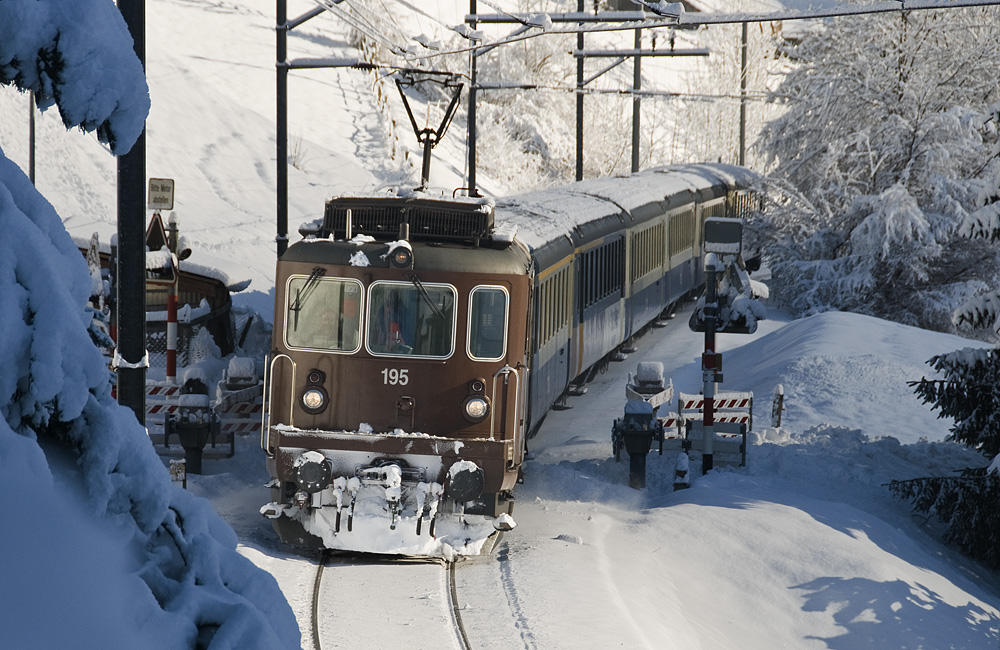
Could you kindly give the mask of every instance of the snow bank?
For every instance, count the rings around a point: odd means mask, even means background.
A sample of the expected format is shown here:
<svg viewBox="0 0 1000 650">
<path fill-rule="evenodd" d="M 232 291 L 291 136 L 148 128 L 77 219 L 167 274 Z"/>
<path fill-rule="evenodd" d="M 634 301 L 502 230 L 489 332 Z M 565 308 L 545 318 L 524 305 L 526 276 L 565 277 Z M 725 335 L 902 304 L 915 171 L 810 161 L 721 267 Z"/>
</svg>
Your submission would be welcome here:
<svg viewBox="0 0 1000 650">
<path fill-rule="evenodd" d="M 108 647 L 108 639 L 121 638 L 120 647 L 149 647 L 274 648 L 299 647 L 295 619 L 272 578 L 236 553 L 236 537 L 205 502 L 172 485 L 164 467 L 132 413 L 112 400 L 110 378 L 103 358 L 88 336 L 85 307 L 91 286 L 85 262 L 54 211 L 13 164 L 0 155 L 0 221 L 5 235 L 0 241 L 0 409 L 0 487 L 13 505 L 0 540 L 5 580 L 2 603 L 8 625 L 3 635 L 18 648 L 79 646 L 80 628 L 94 630 L 92 647 Z M 66 614 L 52 619 L 52 582 L 66 586 L 55 596 Z M 66 577 L 48 582 L 35 569 L 49 572 Z"/>
<path fill-rule="evenodd" d="M 174 486 L 133 413 L 113 401 L 107 364 L 88 334 L 91 317 L 85 308 L 93 287 L 86 263 L 56 213 L 20 170 L 0 152 L 0 355 L 0 487 L 10 501 L 0 541 L 4 587 L 0 592 L 0 607 L 5 613 L 4 644 L 20 648 L 83 647 L 266 649 L 300 647 L 297 623 L 274 580 L 236 552 L 236 534 L 214 514 L 209 504 Z M 0 82 L 35 92 L 41 106 L 57 104 L 65 124 L 93 131 L 117 153 L 127 151 L 138 136 L 149 108 L 148 89 L 122 18 L 111 1 L 11 1 L 0 3 Z"/>
</svg>

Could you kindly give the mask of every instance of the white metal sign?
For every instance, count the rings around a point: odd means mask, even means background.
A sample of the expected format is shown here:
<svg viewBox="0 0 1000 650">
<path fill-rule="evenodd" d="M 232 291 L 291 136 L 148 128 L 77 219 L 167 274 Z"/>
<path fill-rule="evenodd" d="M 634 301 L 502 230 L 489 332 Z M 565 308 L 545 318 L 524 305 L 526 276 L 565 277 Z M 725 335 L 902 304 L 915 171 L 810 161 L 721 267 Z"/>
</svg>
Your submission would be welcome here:
<svg viewBox="0 0 1000 650">
<path fill-rule="evenodd" d="M 155 210 L 172 210 L 174 201 L 174 179 L 149 178 L 147 208 Z"/>
</svg>

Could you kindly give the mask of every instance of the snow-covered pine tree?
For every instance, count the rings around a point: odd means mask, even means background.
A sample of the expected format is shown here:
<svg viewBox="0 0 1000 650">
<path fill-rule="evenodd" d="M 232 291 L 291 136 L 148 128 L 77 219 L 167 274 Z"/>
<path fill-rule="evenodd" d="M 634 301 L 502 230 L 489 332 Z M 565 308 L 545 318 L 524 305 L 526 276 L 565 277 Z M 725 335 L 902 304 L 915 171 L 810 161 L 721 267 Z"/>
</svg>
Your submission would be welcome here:
<svg viewBox="0 0 1000 650">
<path fill-rule="evenodd" d="M 966 217 L 959 229 L 960 234 L 972 240 L 985 240 L 991 243 L 1000 242 L 1000 141 L 996 141 L 991 157 L 983 167 L 985 180 L 982 184 L 976 202 L 974 211 Z M 990 290 L 975 296 L 954 313 L 953 320 L 958 327 L 966 326 L 974 329 L 987 328 L 1000 333 L 1000 290 Z M 1000 131 L 1000 102 L 989 107 L 983 126 L 995 133 Z"/>
<path fill-rule="evenodd" d="M 776 298 L 801 314 L 841 308 L 935 329 L 952 330 L 951 312 L 971 293 L 985 286 L 1000 269 L 1000 257 L 992 250 L 984 256 L 982 246 L 960 235 L 957 227 L 971 210 L 982 176 L 982 162 L 997 140 L 997 129 L 981 128 L 987 107 L 1000 99 L 994 73 L 1000 63 L 1000 8 L 929 11 L 841 19 L 823 24 L 786 49 L 791 69 L 771 97 L 787 111 L 766 126 L 757 144 L 772 167 L 777 207 L 768 213 L 775 244 L 769 247 Z"/>
<path fill-rule="evenodd" d="M 935 356 L 928 362 L 943 379 L 938 380 L 924 379 L 913 383 L 917 395 L 939 412 L 939 417 L 946 417 L 954 420 L 949 439 L 963 443 L 990 458 L 1000 454 L 1000 394 L 995 391 L 1000 382 L 1000 349 L 967 348 L 953 352 Z"/>
<path fill-rule="evenodd" d="M 48 590 L 29 572 L 4 571 L 4 590 L 19 597 L 4 600 L 5 634 L 9 618 L 29 627 L 51 626 L 56 636 L 33 632 L 32 640 L 74 638 L 77 646 L 95 644 L 77 629 L 92 611 L 81 603 L 89 595 L 103 603 L 129 604 L 118 616 L 134 623 L 132 638 L 113 629 L 100 643 L 116 647 L 179 648 L 234 649 L 299 648 L 301 636 L 294 616 L 274 579 L 237 552 L 237 536 L 206 503 L 173 484 L 136 416 L 112 397 L 106 361 L 92 344 L 87 330 L 92 318 L 85 305 L 96 289 L 94 279 L 56 212 L 21 171 L 0 152 L 0 309 L 4 316 L 0 348 L 0 453 L 0 489 L 16 506 L 6 513 L 5 556 L 20 559 L 74 553 L 74 563 L 98 565 L 93 571 L 113 574 L 106 586 L 74 585 L 73 572 L 59 588 L 70 595 L 58 617 L 33 617 L 53 606 Z M 117 156 L 128 151 L 140 135 L 150 104 L 144 72 L 121 14 L 110 0 L 47 0 L 43 2 L 0 2 L 0 83 L 35 92 L 40 105 L 57 106 L 65 126 L 96 132 Z"/>
<path fill-rule="evenodd" d="M 983 468 L 969 470 L 961 477 L 930 477 L 890 482 L 889 489 L 896 497 L 912 501 L 915 510 L 935 517 L 946 525 L 942 540 L 956 545 L 966 554 L 994 569 L 1000 568 L 1000 477 L 995 465 L 1000 457 L 1000 395 L 995 391 L 1000 382 L 1000 348 L 986 349 L 968 348 L 934 357 L 928 362 L 943 379 L 936 380 L 923 379 L 914 383 L 916 393 L 942 416 L 954 419 L 950 438 L 963 443 L 995 459 L 989 471 Z M 974 210 L 962 225 L 960 232 L 967 237 L 997 242 L 1000 237 L 1000 146 L 998 144 L 984 169 L 989 180 L 983 184 Z M 955 325 L 1000 331 L 1000 293 L 993 291 L 972 300 L 954 314 Z M 990 107 L 987 123 L 1000 124 L 1000 103 Z"/>
</svg>

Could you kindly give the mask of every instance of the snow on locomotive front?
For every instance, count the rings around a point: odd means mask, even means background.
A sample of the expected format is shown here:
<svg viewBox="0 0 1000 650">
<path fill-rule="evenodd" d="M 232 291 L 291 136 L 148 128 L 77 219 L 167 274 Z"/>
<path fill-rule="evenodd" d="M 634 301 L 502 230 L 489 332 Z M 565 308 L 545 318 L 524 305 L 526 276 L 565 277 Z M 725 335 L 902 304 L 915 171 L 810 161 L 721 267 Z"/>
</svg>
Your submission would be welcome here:
<svg viewBox="0 0 1000 650">
<path fill-rule="evenodd" d="M 267 455 L 271 501 L 262 508 L 283 541 L 292 544 L 367 552 L 448 557 L 480 554 L 497 532 L 512 527 L 513 488 L 518 479 L 524 450 L 529 296 L 531 267 L 529 253 L 512 234 L 494 226 L 492 204 L 487 201 L 384 197 L 329 200 L 322 223 L 301 231 L 306 238 L 288 248 L 277 263 L 273 349 L 269 358 L 262 446 Z"/>
</svg>

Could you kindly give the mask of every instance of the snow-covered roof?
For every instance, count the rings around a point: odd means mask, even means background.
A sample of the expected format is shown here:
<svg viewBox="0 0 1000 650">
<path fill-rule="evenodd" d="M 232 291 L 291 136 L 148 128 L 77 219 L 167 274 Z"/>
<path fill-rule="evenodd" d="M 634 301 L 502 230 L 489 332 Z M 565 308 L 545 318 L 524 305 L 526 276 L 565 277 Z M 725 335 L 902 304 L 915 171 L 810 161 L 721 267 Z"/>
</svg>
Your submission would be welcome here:
<svg viewBox="0 0 1000 650">
<path fill-rule="evenodd" d="M 660 204 L 665 210 L 670 197 L 687 192 L 697 192 L 725 182 L 729 187 L 748 182 L 752 175 L 748 170 L 728 165 L 683 165 L 649 170 L 628 176 L 584 180 L 564 187 L 542 190 L 497 200 L 496 219 L 498 223 L 515 224 L 518 229 L 518 237 L 532 249 L 538 249 L 550 242 L 569 235 L 574 230 L 609 217 L 628 219 L 636 211 L 647 206 Z"/>
</svg>

